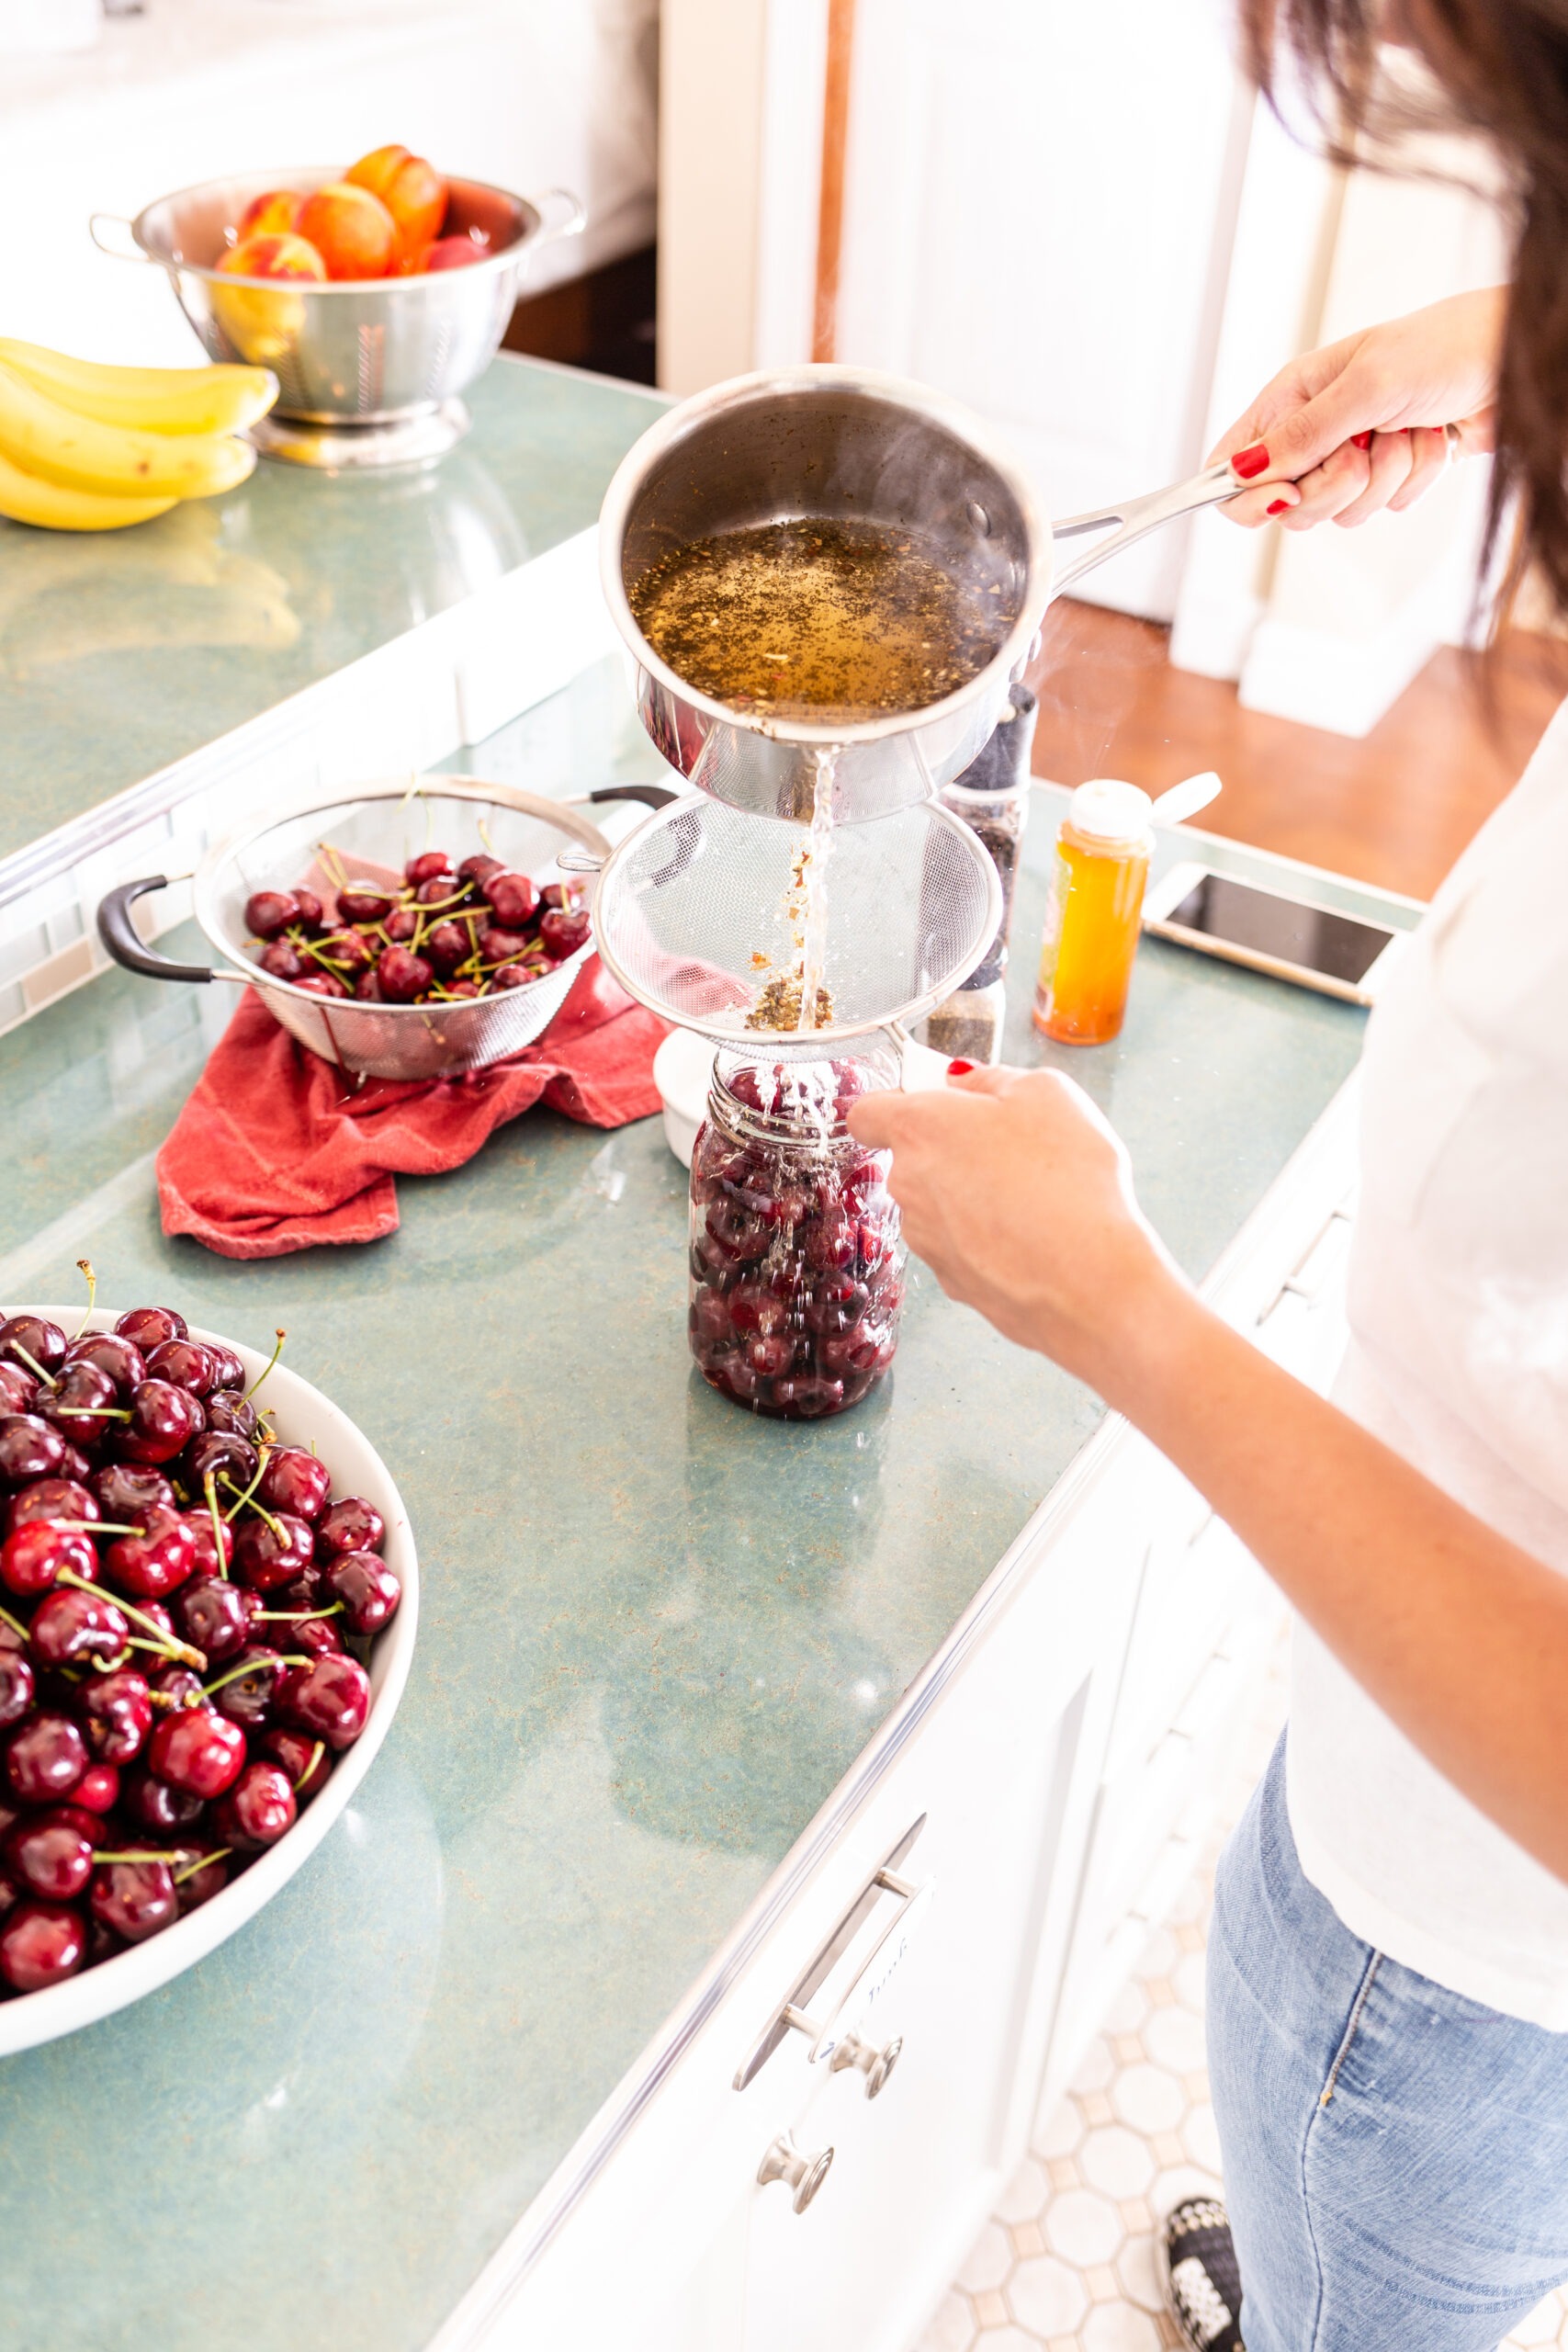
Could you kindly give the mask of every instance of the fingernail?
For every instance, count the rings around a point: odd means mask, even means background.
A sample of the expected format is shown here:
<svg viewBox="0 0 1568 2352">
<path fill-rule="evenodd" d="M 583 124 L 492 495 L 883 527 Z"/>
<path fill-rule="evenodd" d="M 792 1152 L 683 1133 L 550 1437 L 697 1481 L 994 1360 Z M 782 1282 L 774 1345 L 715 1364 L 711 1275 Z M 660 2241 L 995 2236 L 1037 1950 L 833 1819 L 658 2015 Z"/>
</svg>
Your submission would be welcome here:
<svg viewBox="0 0 1568 2352">
<path fill-rule="evenodd" d="M 1354 446 L 1365 452 L 1370 449 L 1373 436 L 1371 430 L 1356 434 L 1351 436 Z"/>
<path fill-rule="evenodd" d="M 1287 511 L 1292 503 L 1289 500 L 1281 498 L 1270 503 L 1266 511 L 1268 515 L 1271 517 Z"/>
<path fill-rule="evenodd" d="M 1267 469 L 1270 461 L 1266 445 L 1257 444 L 1235 455 L 1230 461 L 1234 472 L 1243 480 L 1251 480 Z"/>
<path fill-rule="evenodd" d="M 962 1058 L 956 1058 L 949 1062 L 947 1075 L 952 1076 L 963 1075 L 971 1073 L 975 1066 L 971 1061 Z"/>
</svg>

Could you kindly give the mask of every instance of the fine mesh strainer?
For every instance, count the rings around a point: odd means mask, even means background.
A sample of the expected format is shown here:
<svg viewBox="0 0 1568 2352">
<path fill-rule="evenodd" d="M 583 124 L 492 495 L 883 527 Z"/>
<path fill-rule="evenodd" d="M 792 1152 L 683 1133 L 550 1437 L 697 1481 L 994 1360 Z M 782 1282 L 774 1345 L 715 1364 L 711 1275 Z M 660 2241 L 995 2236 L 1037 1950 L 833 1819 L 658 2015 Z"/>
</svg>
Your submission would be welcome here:
<svg viewBox="0 0 1568 2352">
<path fill-rule="evenodd" d="M 245 901 L 263 888 L 291 890 L 305 883 L 324 841 L 342 856 L 348 872 L 401 870 L 406 859 L 427 849 L 445 849 L 456 864 L 489 843 L 491 853 L 540 882 L 556 876 L 559 856 L 571 845 L 595 858 L 608 855 L 609 841 L 596 826 L 564 804 L 507 786 L 440 774 L 423 778 L 412 791 L 407 776 L 369 783 L 270 821 L 209 851 L 195 876 L 195 914 L 222 967 L 176 965 L 143 944 L 130 922 L 133 900 L 166 885 L 162 876 L 124 884 L 99 906 L 99 932 L 117 962 L 146 977 L 197 982 L 220 979 L 254 985 L 279 1023 L 305 1046 L 353 1076 L 423 1081 L 483 1066 L 533 1043 L 558 1012 L 595 944 L 592 939 L 539 980 L 512 990 L 462 1002 L 400 1005 L 324 1000 L 263 973 L 246 948 Z M 629 788 L 594 798 L 643 797 Z"/>
<path fill-rule="evenodd" d="M 668 1021 L 717 1038 L 757 1035 L 747 1020 L 767 982 L 800 969 L 801 891 L 792 884 L 796 862 L 810 838 L 805 828 L 745 813 L 702 794 L 673 800 L 622 841 L 602 867 L 593 919 L 603 961 L 627 991 Z M 818 1046 L 915 1021 L 942 1001 L 977 967 L 1001 922 L 1001 888 L 991 855 L 967 825 L 929 800 L 875 821 L 836 828 L 825 872 L 828 917 L 823 983 L 831 998 L 832 1019 L 809 1034 Z"/>
</svg>

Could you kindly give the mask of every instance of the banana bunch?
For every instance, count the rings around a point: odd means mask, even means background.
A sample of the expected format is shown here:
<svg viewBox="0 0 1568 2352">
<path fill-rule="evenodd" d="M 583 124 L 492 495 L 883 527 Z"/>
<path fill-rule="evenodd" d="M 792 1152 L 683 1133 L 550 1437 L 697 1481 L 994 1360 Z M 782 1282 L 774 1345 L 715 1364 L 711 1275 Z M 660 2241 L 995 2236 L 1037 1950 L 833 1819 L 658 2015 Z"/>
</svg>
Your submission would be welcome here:
<svg viewBox="0 0 1568 2352">
<path fill-rule="evenodd" d="M 245 481 L 256 462 L 254 447 L 234 436 L 269 410 L 277 394 L 276 379 L 264 368 L 214 365 L 193 369 L 124 368 L 85 361 L 0 336 L 0 516 L 47 528 L 86 531 L 118 528 L 164 514 L 181 500 L 211 496 Z"/>
</svg>

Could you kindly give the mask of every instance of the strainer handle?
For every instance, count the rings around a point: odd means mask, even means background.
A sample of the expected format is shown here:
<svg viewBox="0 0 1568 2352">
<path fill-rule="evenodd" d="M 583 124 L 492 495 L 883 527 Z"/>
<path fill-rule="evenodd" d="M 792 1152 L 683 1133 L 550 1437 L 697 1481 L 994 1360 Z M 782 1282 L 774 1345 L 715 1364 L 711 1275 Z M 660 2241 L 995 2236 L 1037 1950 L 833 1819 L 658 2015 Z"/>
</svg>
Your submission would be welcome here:
<svg viewBox="0 0 1568 2352">
<path fill-rule="evenodd" d="M 211 982 L 216 976 L 211 968 L 180 964 L 160 956 L 144 944 L 135 930 L 130 910 L 136 899 L 167 887 L 167 877 L 160 875 L 127 882 L 107 893 L 97 909 L 97 926 L 100 937 L 112 958 L 124 968 L 146 978 L 189 982 Z"/>
</svg>

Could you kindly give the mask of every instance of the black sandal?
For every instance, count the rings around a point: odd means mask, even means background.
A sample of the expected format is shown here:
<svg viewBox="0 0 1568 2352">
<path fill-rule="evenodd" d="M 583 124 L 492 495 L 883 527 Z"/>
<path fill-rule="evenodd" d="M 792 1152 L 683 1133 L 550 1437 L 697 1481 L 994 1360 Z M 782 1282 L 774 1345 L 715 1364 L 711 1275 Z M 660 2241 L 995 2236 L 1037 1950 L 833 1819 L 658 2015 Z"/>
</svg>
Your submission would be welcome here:
<svg viewBox="0 0 1568 2352">
<path fill-rule="evenodd" d="M 1238 2262 L 1224 2206 L 1212 2198 L 1195 2197 L 1179 2203 L 1165 2220 L 1159 2241 L 1168 2308 L 1189 2352 L 1246 2352 L 1240 2330 L 1241 2286 Z"/>
</svg>

